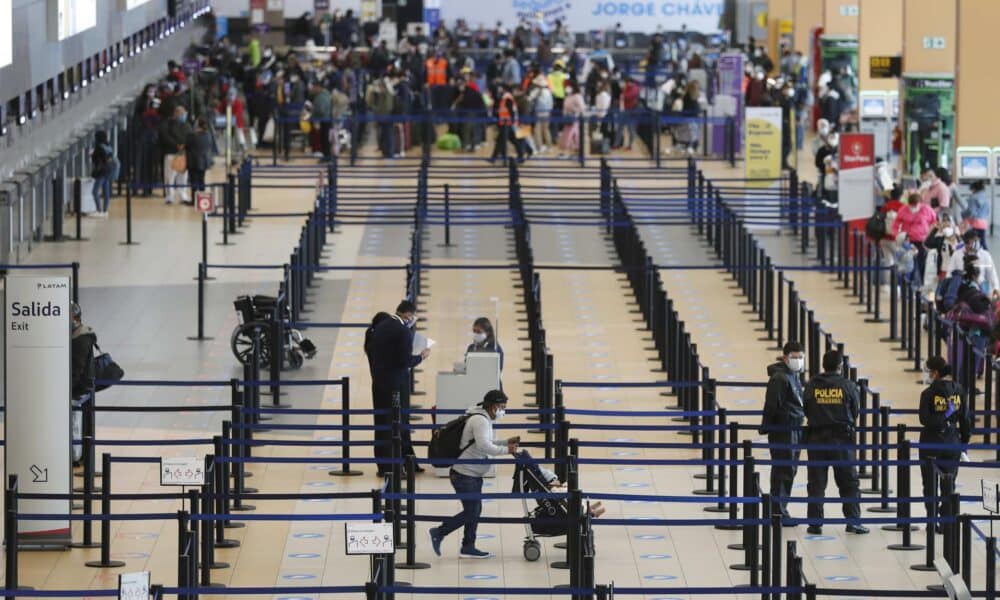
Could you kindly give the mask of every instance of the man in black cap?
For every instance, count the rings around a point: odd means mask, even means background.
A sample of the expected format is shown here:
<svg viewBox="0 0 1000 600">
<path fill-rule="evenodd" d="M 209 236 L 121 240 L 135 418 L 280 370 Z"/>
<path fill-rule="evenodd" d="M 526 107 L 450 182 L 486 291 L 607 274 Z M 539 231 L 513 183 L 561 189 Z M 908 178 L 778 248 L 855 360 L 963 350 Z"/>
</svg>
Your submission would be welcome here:
<svg viewBox="0 0 1000 600">
<path fill-rule="evenodd" d="M 402 415 L 402 456 L 414 455 L 409 428 L 410 388 L 410 369 L 421 363 L 430 353 L 429 347 L 417 355 L 413 355 L 413 328 L 416 322 L 416 307 L 408 300 L 403 300 L 398 306 L 394 314 L 378 323 L 372 330 L 366 344 L 373 382 L 373 401 L 375 410 L 384 411 L 384 414 L 376 414 L 374 420 L 376 426 L 382 428 L 375 431 L 375 439 L 378 443 L 375 447 L 375 458 L 391 458 L 391 432 L 387 429 L 392 423 L 391 413 L 394 394 L 398 394 Z M 384 475 L 390 471 L 391 465 L 378 463 L 378 475 Z"/>
<path fill-rule="evenodd" d="M 454 464 L 450 471 L 450 480 L 456 494 L 478 495 L 482 493 L 483 479 L 492 466 L 484 462 L 491 457 L 517 453 L 520 437 L 510 437 L 506 441 L 493 439 L 493 423 L 502 419 L 505 415 L 507 396 L 500 390 L 492 390 L 486 394 L 482 402 L 468 409 L 459 447 L 463 449 L 458 460 L 484 460 L 479 464 Z M 429 529 L 433 551 L 441 556 L 441 544 L 446 535 L 464 526 L 463 538 L 460 553 L 460 557 L 482 559 L 492 557 L 491 553 L 480 550 L 475 547 L 477 527 L 482 508 L 481 498 L 461 498 L 463 511 L 445 520 L 439 527 Z"/>
<path fill-rule="evenodd" d="M 860 507 L 858 503 L 849 501 L 860 497 L 858 475 L 854 465 L 855 455 L 854 451 L 856 422 L 860 413 L 860 395 L 857 385 L 841 375 L 843 359 L 839 351 L 833 350 L 825 353 L 822 360 L 823 373 L 813 377 L 805 387 L 803 396 L 808 423 L 807 436 L 809 462 L 835 462 L 833 468 L 834 476 L 841 498 L 846 500 L 843 504 L 843 514 L 849 521 L 845 529 L 850 533 L 865 534 L 870 531 L 860 524 Z M 815 464 L 808 466 L 808 497 L 813 498 L 825 497 L 829 464 Z M 808 519 L 818 521 L 824 517 L 824 504 L 811 502 L 808 506 Z M 822 523 L 812 522 L 807 531 L 812 534 L 822 534 Z"/>
</svg>

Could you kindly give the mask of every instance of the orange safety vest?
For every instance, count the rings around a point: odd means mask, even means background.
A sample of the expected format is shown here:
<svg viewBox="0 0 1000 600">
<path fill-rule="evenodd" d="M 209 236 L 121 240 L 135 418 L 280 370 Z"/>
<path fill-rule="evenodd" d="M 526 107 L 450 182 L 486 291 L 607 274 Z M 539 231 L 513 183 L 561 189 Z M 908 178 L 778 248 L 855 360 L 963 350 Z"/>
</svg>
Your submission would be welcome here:
<svg viewBox="0 0 1000 600">
<path fill-rule="evenodd" d="M 497 114 L 499 126 L 512 125 L 514 116 L 512 113 L 511 108 L 514 104 L 514 100 L 513 95 L 507 92 L 502 95 L 499 103 L 497 105 Z"/>
<path fill-rule="evenodd" d="M 428 86 L 442 86 L 447 84 L 447 61 L 443 58 L 428 58 L 425 64 L 426 70 L 426 82 Z"/>
</svg>

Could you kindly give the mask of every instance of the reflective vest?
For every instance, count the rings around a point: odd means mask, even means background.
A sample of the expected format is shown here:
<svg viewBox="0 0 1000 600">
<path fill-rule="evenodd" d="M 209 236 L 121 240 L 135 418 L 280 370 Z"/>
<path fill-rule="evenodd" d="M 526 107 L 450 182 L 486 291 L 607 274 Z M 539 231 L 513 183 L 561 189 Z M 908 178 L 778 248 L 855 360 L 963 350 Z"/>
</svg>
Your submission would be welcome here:
<svg viewBox="0 0 1000 600">
<path fill-rule="evenodd" d="M 568 78 L 568 75 L 564 71 L 556 70 L 548 74 L 548 80 L 551 91 L 554 98 L 561 99 L 565 99 L 565 83 Z"/>
<path fill-rule="evenodd" d="M 428 86 L 442 86 L 447 84 L 447 61 L 443 58 L 428 58 L 425 64 L 426 70 L 426 82 Z"/>
<path fill-rule="evenodd" d="M 514 100 L 513 95 L 508 92 L 505 92 L 497 105 L 497 112 L 498 122 L 500 126 L 510 125 L 513 123 L 514 115 L 511 110 L 515 103 Z"/>
</svg>

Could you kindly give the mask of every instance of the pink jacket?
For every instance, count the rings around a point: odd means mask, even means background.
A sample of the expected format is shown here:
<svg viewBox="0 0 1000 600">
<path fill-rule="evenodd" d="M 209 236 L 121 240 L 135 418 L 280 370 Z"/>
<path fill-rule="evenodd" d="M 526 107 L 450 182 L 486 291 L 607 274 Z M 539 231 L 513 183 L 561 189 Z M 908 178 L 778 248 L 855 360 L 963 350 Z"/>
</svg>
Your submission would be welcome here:
<svg viewBox="0 0 1000 600">
<path fill-rule="evenodd" d="M 919 210 L 914 213 L 908 205 L 900 208 L 893 223 L 893 233 L 897 234 L 901 231 L 906 233 L 908 238 L 912 242 L 923 242 L 926 238 L 932 225 L 936 220 L 936 213 L 928 204 L 918 203 Z"/>
<path fill-rule="evenodd" d="M 938 201 L 938 207 L 947 208 L 950 206 L 951 193 L 947 185 L 942 180 L 938 179 L 926 189 L 921 192 L 921 203 L 930 206 L 932 205 L 932 200 L 936 198 Z"/>
</svg>

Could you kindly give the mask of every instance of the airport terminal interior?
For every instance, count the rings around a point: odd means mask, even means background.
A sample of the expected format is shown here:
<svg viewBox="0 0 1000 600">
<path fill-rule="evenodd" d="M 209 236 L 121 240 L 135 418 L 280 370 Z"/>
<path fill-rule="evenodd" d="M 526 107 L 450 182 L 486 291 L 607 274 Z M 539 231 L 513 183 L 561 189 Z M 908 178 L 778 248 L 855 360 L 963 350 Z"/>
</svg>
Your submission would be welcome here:
<svg viewBox="0 0 1000 600">
<path fill-rule="evenodd" d="M 996 598 L 1000 480 L 1000 281 L 996 268 L 1000 147 L 992 44 L 1000 3 L 994 0 L 85 0 L 0 0 L 0 269 L 3 281 L 3 596 L 9 598 L 513 599 Z"/>
</svg>

